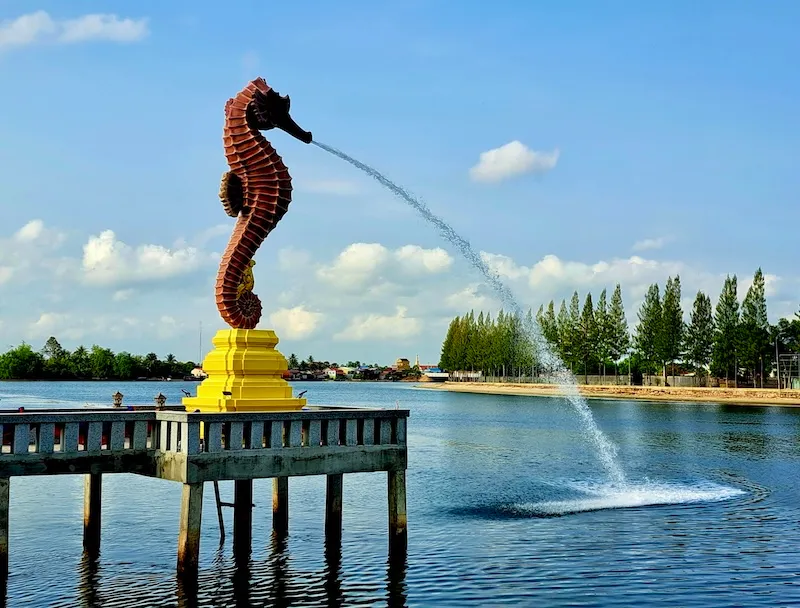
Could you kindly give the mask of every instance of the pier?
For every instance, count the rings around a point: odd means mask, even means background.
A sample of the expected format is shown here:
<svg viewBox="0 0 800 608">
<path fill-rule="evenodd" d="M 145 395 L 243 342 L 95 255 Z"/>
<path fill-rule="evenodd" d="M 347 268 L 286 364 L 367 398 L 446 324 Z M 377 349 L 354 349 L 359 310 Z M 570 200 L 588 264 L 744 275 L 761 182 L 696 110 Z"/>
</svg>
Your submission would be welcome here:
<svg viewBox="0 0 800 608">
<path fill-rule="evenodd" d="M 408 410 L 319 407 L 308 407 L 298 412 L 187 412 L 180 408 L 121 408 L 18 411 L 0 409 L 0 576 L 7 581 L 9 557 L 9 502 L 13 476 L 77 474 L 85 475 L 84 516 L 84 550 L 97 555 L 100 547 L 102 479 L 105 474 L 132 473 L 182 483 L 181 509 L 177 537 L 177 571 L 180 577 L 194 579 L 198 571 L 204 483 L 234 480 L 234 553 L 249 554 L 252 542 L 253 479 L 273 478 L 273 530 L 285 534 L 289 528 L 289 477 L 326 474 L 325 542 L 341 543 L 343 475 L 350 473 L 386 472 L 388 512 L 389 554 L 405 553 L 407 546 L 406 493 L 407 444 L 406 437 Z"/>
</svg>

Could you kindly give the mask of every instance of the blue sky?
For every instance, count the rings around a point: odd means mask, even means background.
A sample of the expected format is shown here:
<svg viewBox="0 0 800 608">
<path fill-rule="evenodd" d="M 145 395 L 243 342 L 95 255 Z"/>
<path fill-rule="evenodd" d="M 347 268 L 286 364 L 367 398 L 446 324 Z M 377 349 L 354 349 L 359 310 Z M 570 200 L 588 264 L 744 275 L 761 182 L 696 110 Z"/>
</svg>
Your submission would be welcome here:
<svg viewBox="0 0 800 608">
<path fill-rule="evenodd" d="M 527 306 L 621 283 L 631 321 L 647 284 L 681 273 L 687 308 L 697 289 L 707 290 L 715 301 L 725 273 L 737 273 L 745 284 L 759 264 L 769 276 L 770 316 L 791 314 L 800 302 L 795 233 L 800 220 L 796 150 L 800 137 L 800 79 L 796 76 L 798 5 L 793 2 L 579 2 L 367 1 L 270 3 L 241 1 L 228 13 L 212 2 L 10 1 L 0 4 L 0 202 L 0 345 L 43 342 L 52 332 L 68 346 L 96 342 L 121 349 L 196 357 L 199 322 L 207 333 L 223 326 L 212 301 L 217 260 L 232 227 L 215 194 L 225 166 L 220 137 L 224 102 L 253 77 L 262 76 L 282 94 L 291 94 L 293 116 L 317 138 L 371 164 L 417 193 L 489 258 Z M 388 362 L 401 355 L 435 361 L 448 319 L 470 307 L 495 309 L 497 305 L 473 271 L 417 216 L 356 170 L 319 150 L 274 132 L 269 135 L 293 174 L 295 193 L 290 211 L 257 255 L 256 290 L 266 304 L 262 327 L 275 326 L 284 352 L 343 360 L 356 358 Z M 482 153 L 516 142 L 493 164 L 494 180 L 475 180 Z"/>
</svg>

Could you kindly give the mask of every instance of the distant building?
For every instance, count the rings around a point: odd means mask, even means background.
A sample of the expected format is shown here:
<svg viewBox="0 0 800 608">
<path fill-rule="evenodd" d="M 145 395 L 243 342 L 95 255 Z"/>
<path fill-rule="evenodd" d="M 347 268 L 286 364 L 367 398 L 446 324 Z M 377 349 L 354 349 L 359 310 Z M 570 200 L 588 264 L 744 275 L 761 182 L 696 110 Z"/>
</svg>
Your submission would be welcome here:
<svg viewBox="0 0 800 608">
<path fill-rule="evenodd" d="M 428 380 L 438 382 L 443 382 L 449 380 L 449 375 L 447 372 L 443 372 L 440 368 L 432 366 L 425 366 L 426 370 L 423 372 L 423 376 L 427 378 Z"/>
<path fill-rule="evenodd" d="M 398 371 L 405 371 L 410 369 L 410 361 L 406 358 L 398 358 L 395 364 L 395 369 Z"/>
<path fill-rule="evenodd" d="M 324 372 L 328 379 L 334 380 L 344 377 L 346 374 L 345 370 L 342 368 L 331 367 L 324 370 Z"/>
<path fill-rule="evenodd" d="M 200 366 L 196 366 L 196 367 L 192 369 L 190 373 L 194 378 L 199 379 L 204 379 L 208 377 L 208 375 Z"/>
</svg>

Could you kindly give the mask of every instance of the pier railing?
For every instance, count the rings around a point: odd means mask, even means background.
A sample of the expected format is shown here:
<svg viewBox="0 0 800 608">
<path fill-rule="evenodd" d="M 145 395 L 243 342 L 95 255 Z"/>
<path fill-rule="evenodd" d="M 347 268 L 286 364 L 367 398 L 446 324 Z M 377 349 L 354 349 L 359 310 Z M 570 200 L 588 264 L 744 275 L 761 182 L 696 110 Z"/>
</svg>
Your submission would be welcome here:
<svg viewBox="0 0 800 608">
<path fill-rule="evenodd" d="M 87 409 L 20 411 L 0 410 L 0 477 L 47 474 L 132 472 L 190 483 L 214 480 L 375 471 L 406 468 L 406 410 L 391 410 L 319 407 L 295 412 L 263 413 L 190 413 L 179 410 L 155 410 L 151 408 L 138 410 Z"/>
<path fill-rule="evenodd" d="M 263 413 L 210 413 L 157 412 L 157 421 L 159 426 L 157 452 L 159 463 L 158 476 L 188 483 L 216 480 L 379 471 L 406 468 L 406 426 L 407 410 L 373 410 L 349 408 L 320 408 L 295 412 Z"/>
</svg>

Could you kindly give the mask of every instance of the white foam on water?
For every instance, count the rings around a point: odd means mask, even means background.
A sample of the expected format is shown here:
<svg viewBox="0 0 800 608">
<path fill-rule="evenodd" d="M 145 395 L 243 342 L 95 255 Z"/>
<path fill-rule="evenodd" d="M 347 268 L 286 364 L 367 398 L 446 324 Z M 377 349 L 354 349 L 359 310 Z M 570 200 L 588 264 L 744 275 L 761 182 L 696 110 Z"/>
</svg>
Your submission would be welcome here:
<svg viewBox="0 0 800 608">
<path fill-rule="evenodd" d="M 745 490 L 711 483 L 690 485 L 655 482 L 646 482 L 639 484 L 631 484 L 595 486 L 580 484 L 572 484 L 575 488 L 584 493 L 583 497 L 563 500 L 520 503 L 515 503 L 511 507 L 515 512 L 545 515 L 562 515 L 599 510 L 643 507 L 647 506 L 672 505 L 722 501 L 746 494 Z"/>
</svg>

